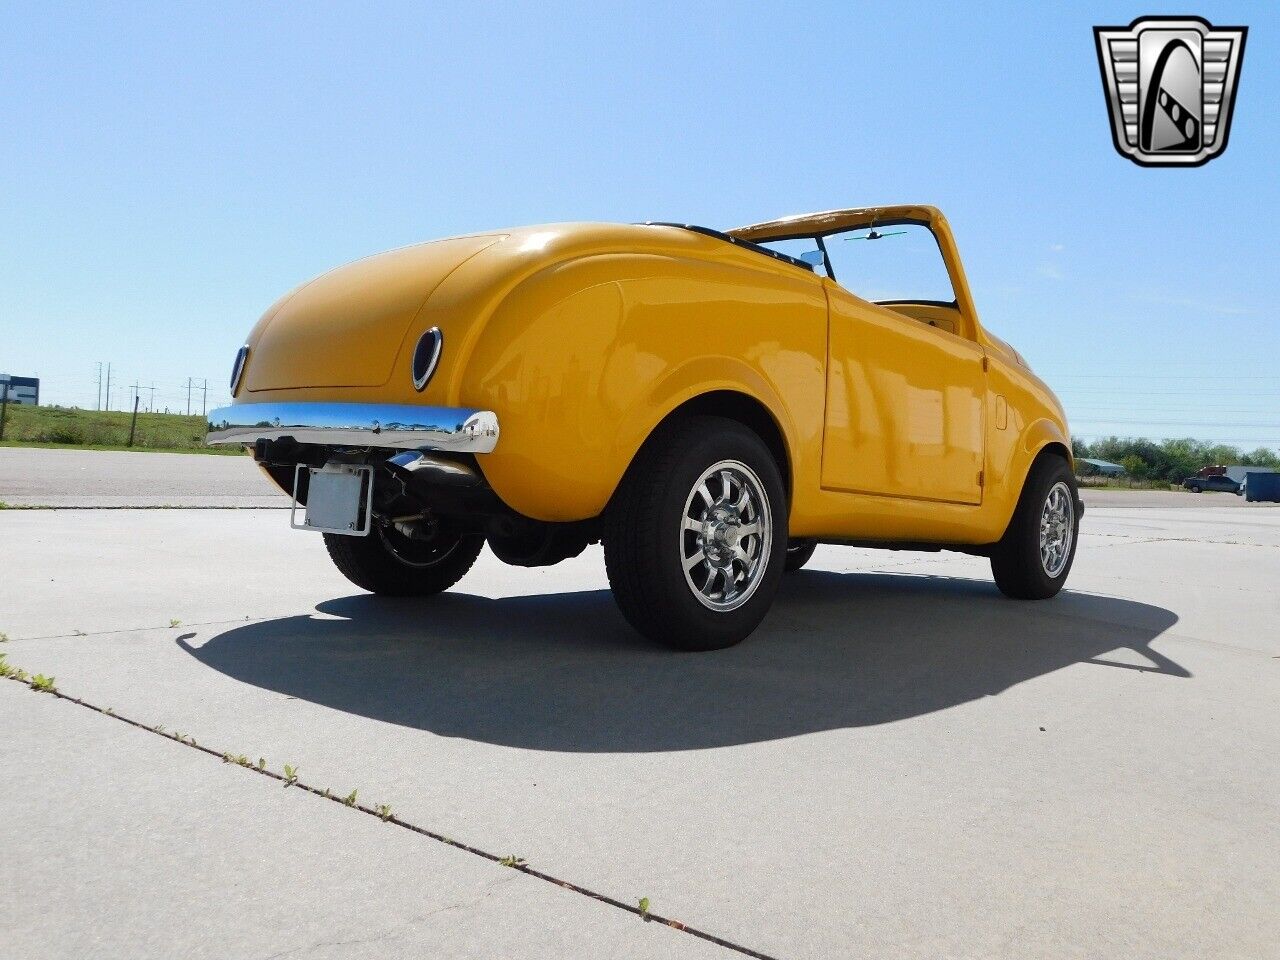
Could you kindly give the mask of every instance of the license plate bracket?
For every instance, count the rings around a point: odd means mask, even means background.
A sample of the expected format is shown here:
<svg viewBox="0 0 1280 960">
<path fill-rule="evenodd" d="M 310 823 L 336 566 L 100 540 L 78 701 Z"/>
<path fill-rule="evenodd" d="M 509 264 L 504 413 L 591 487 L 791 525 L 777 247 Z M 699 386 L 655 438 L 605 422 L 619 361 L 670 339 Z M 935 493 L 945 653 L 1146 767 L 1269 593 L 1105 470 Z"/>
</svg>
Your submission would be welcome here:
<svg viewBox="0 0 1280 960">
<path fill-rule="evenodd" d="M 316 468 L 303 464 L 296 465 L 290 523 L 296 529 L 352 536 L 367 536 L 370 532 L 372 505 L 373 468 L 367 465 L 331 464 Z M 306 503 L 302 504 L 298 498 L 305 470 L 308 491 Z M 302 522 L 298 522 L 297 512 L 301 505 L 303 512 Z"/>
</svg>

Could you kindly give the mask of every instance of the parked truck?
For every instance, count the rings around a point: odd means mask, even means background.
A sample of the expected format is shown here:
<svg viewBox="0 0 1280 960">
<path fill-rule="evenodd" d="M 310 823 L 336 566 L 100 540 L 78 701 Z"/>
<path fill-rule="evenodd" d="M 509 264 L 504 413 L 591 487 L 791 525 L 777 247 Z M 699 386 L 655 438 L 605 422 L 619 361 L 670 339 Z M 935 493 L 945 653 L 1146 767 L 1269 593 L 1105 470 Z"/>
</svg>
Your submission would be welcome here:
<svg viewBox="0 0 1280 960">
<path fill-rule="evenodd" d="M 1192 493 L 1213 492 L 1221 492 L 1238 493 L 1241 485 L 1236 481 L 1224 475 L 1214 474 L 1204 475 L 1203 472 L 1183 480 L 1182 485 Z"/>
</svg>

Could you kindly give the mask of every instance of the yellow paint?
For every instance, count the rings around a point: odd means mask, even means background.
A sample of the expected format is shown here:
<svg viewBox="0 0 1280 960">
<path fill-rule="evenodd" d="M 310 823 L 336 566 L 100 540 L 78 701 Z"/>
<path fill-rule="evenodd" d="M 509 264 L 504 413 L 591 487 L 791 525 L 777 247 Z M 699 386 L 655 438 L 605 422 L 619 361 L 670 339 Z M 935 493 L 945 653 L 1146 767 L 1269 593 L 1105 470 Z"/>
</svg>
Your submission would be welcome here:
<svg viewBox="0 0 1280 960">
<path fill-rule="evenodd" d="M 1047 443 L 1069 444 L 1065 419 L 1056 398 L 1009 347 L 981 328 L 948 225 L 933 207 L 841 211 L 744 228 L 734 234 L 749 239 L 910 219 L 928 223 L 936 234 L 956 292 L 955 307 L 921 304 L 877 306 L 818 275 L 716 238 L 673 227 L 601 224 L 550 224 L 423 244 L 359 261 L 302 286 L 268 310 L 249 337 L 250 357 L 236 403 L 287 400 L 440 404 L 492 409 L 500 417 L 501 437 L 495 452 L 476 458 L 497 495 L 519 512 L 544 520 L 575 521 L 600 514 L 646 436 L 679 405 L 704 393 L 733 390 L 765 407 L 784 438 L 789 458 L 792 535 L 983 544 L 1001 536 L 1032 460 Z M 423 392 L 414 391 L 410 369 L 413 344 L 432 325 L 445 335 L 440 368 Z M 1008 429 L 996 429 L 997 396 L 1004 398 Z"/>
<path fill-rule="evenodd" d="M 831 489 L 976 504 L 983 498 L 976 476 L 982 468 L 985 447 L 983 413 L 984 375 L 982 369 L 983 349 L 974 342 L 854 297 L 832 281 L 824 281 L 830 292 L 830 319 L 827 415 L 822 476 L 823 486 Z"/>
</svg>

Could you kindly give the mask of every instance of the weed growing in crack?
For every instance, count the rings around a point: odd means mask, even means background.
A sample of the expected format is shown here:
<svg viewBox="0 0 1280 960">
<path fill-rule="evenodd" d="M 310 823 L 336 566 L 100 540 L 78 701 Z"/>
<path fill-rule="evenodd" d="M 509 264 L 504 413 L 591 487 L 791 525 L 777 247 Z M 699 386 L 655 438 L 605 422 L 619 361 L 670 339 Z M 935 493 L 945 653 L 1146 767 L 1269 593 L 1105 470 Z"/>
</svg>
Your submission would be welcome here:
<svg viewBox="0 0 1280 960">
<path fill-rule="evenodd" d="M 638 902 L 638 907 L 642 919 L 647 921 L 649 918 L 650 906 L 650 901 L 648 897 L 641 897 Z"/>
<path fill-rule="evenodd" d="M 9 638 L 6 632 L 0 631 L 0 643 L 8 642 Z"/>
<path fill-rule="evenodd" d="M 297 767 L 286 763 L 284 766 L 285 787 L 290 786 L 297 782 L 298 776 Z"/>
<path fill-rule="evenodd" d="M 51 676 L 47 677 L 42 674 L 36 674 L 30 681 L 31 688 L 39 692 L 43 692 L 52 693 L 56 692 L 55 682 L 55 678 Z"/>
<path fill-rule="evenodd" d="M 378 816 L 385 822 L 391 819 L 392 814 L 391 807 L 386 804 L 381 804 L 376 809 Z"/>
<path fill-rule="evenodd" d="M 259 757 L 257 764 L 257 769 L 260 771 L 264 771 L 266 767 L 267 762 L 265 758 Z"/>
<path fill-rule="evenodd" d="M 0 677 L 8 677 L 12 676 L 14 668 L 5 663 L 7 655 L 0 653 Z"/>
<path fill-rule="evenodd" d="M 29 676 L 26 671 L 20 668 L 15 668 L 13 672 L 9 675 L 20 682 L 25 683 L 29 681 Z"/>
<path fill-rule="evenodd" d="M 358 790 L 353 789 L 349 795 L 341 801 L 348 807 L 353 807 L 356 805 Z"/>
<path fill-rule="evenodd" d="M 322 796 L 326 799 L 333 799 L 330 789 L 326 787 L 322 792 Z"/>
<path fill-rule="evenodd" d="M 178 619 L 174 619 L 172 617 L 169 621 L 169 628 L 176 628 L 180 626 L 182 622 Z"/>
<path fill-rule="evenodd" d="M 527 865 L 527 862 L 524 858 L 514 855 L 507 855 L 499 860 L 500 865 L 507 867 L 515 868 Z"/>
</svg>

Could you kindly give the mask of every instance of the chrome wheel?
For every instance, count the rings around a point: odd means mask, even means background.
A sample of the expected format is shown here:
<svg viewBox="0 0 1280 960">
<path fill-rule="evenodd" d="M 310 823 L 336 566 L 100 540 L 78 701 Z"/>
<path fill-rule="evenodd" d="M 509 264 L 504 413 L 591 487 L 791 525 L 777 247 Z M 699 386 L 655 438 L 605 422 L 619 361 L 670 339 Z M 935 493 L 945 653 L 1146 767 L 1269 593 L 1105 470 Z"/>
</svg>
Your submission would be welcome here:
<svg viewBox="0 0 1280 960">
<path fill-rule="evenodd" d="M 462 542 L 461 538 L 442 541 L 438 536 L 425 541 L 412 539 L 393 528 L 389 528 L 379 524 L 375 528 L 387 552 L 400 563 L 410 567 L 423 568 L 436 566 L 449 558 L 458 548 Z"/>
<path fill-rule="evenodd" d="M 1042 510 L 1039 537 L 1041 565 L 1046 575 L 1052 578 L 1058 577 L 1066 566 L 1074 539 L 1075 507 L 1070 490 L 1066 483 L 1059 481 L 1049 491 Z"/>
<path fill-rule="evenodd" d="M 750 467 L 737 460 L 724 460 L 715 464 L 702 473 L 686 499 L 679 538 L 682 564 L 687 585 L 703 605 L 716 612 L 730 611 L 744 604 L 757 589 L 767 568 L 772 544 L 771 506 L 760 479 Z"/>
</svg>

